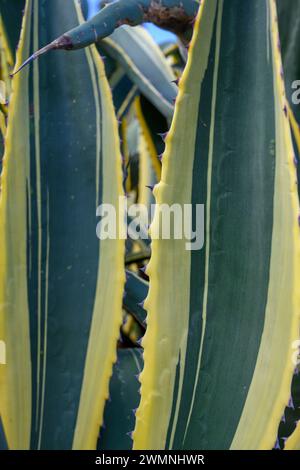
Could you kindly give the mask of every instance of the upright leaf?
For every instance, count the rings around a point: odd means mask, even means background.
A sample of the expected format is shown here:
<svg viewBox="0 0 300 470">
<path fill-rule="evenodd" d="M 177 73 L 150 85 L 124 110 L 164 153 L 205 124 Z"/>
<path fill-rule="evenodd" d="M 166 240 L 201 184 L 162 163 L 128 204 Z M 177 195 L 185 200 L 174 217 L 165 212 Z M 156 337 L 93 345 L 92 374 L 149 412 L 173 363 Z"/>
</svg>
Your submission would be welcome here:
<svg viewBox="0 0 300 470">
<path fill-rule="evenodd" d="M 175 32 L 187 45 L 191 37 L 193 22 L 199 6 L 199 0 L 118 0 L 114 2 L 110 2 L 93 17 L 84 23 L 67 31 L 35 52 L 20 68 L 50 50 L 64 49 L 69 50 L 79 49 L 90 45 L 110 35 L 119 27 L 123 25 L 137 26 L 145 22 L 152 22 L 163 28 Z"/>
<path fill-rule="evenodd" d="M 143 343 L 145 367 L 141 377 L 142 395 L 134 437 L 134 449 L 271 449 L 275 442 L 279 423 L 289 399 L 294 365 L 292 361 L 292 344 L 299 334 L 300 290 L 300 261 L 297 188 L 291 136 L 281 70 L 275 1 L 202 0 L 192 45 L 180 89 L 171 131 L 167 140 L 167 149 L 163 158 L 162 179 L 154 191 L 158 204 L 205 204 L 205 244 L 202 250 L 187 251 L 185 239 L 154 239 L 152 245 L 153 254 L 147 272 L 150 278 L 149 296 L 145 304 L 148 311 L 148 329 Z M 159 233 L 160 212 L 157 208 L 151 231 Z"/>
<path fill-rule="evenodd" d="M 98 240 L 96 236 L 96 208 L 100 203 L 113 204 L 119 217 L 118 199 L 122 192 L 121 159 L 119 148 L 117 123 L 114 115 L 111 95 L 98 52 L 94 47 L 70 56 L 65 53 L 50 55 L 14 78 L 12 98 L 4 161 L 0 207 L 0 337 L 5 340 L 7 347 L 7 364 L 0 372 L 0 410 L 10 449 L 95 449 L 114 360 L 116 356 L 116 344 L 122 319 L 122 294 L 125 278 L 123 268 L 124 248 L 122 240 Z M 17 59 L 18 64 L 45 41 L 50 40 L 63 30 L 77 25 L 81 20 L 79 4 L 73 0 L 53 0 L 46 2 L 27 0 L 21 43 Z"/>
</svg>

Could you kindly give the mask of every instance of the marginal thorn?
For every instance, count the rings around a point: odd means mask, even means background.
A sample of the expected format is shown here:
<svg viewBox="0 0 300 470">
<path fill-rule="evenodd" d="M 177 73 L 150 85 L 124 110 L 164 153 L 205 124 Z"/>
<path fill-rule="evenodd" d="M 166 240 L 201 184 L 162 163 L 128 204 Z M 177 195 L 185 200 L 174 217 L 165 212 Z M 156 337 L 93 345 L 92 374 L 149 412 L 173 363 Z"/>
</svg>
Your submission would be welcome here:
<svg viewBox="0 0 300 470">
<path fill-rule="evenodd" d="M 291 396 L 288 403 L 288 407 L 294 410 L 295 409 L 292 397 Z"/>
<path fill-rule="evenodd" d="M 279 450 L 281 449 L 279 444 L 279 440 L 277 437 L 274 447 L 274 449 Z"/>
<path fill-rule="evenodd" d="M 167 132 L 165 133 L 158 133 L 158 136 L 162 138 L 162 140 L 164 140 L 165 141 L 167 137 L 168 133 Z"/>
<path fill-rule="evenodd" d="M 179 86 L 179 80 L 180 82 L 179 78 L 178 78 L 174 80 L 170 83 L 173 83 L 178 86 Z"/>
<path fill-rule="evenodd" d="M 146 187 L 152 191 L 153 191 L 154 187 L 154 185 L 146 185 Z"/>
</svg>

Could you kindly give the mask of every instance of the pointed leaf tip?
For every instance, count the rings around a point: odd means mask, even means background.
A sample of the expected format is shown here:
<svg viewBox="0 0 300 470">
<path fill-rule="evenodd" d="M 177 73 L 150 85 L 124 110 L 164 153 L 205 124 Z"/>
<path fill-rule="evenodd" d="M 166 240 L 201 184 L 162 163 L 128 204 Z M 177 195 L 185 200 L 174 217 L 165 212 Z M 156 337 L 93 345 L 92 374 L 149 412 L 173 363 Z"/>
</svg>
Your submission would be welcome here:
<svg viewBox="0 0 300 470">
<path fill-rule="evenodd" d="M 18 73 L 25 67 L 32 62 L 42 55 L 53 49 L 57 48 L 54 42 L 51 43 L 41 49 L 37 51 L 33 54 L 15 71 L 11 74 L 12 77 Z"/>
<path fill-rule="evenodd" d="M 17 67 L 17 70 L 12 72 L 10 75 L 11 79 L 12 78 L 24 68 L 30 63 L 36 59 L 36 58 L 33 53 L 33 55 L 28 58 L 25 62 L 24 61 L 18 69 Z"/>
<path fill-rule="evenodd" d="M 11 76 L 15 75 L 19 72 L 26 66 L 38 58 L 51 50 L 58 49 L 72 50 L 73 46 L 71 39 L 66 35 L 64 35 L 50 43 L 45 46 L 32 54 L 17 70 L 13 72 Z"/>
</svg>

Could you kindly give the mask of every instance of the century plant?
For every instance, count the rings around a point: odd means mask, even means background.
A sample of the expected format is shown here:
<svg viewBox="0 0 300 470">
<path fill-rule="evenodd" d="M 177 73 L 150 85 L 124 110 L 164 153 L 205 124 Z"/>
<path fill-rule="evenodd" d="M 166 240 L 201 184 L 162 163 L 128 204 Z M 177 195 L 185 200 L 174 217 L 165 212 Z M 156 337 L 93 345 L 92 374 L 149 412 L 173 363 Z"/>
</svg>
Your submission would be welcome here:
<svg viewBox="0 0 300 470">
<path fill-rule="evenodd" d="M 15 449 L 238 449 L 300 448 L 299 404 L 297 367 L 293 361 L 293 346 L 299 340 L 300 282 L 299 206 L 297 172 L 300 143 L 299 114 L 289 96 L 291 83 L 298 66 L 295 37 L 299 37 L 299 26 L 295 20 L 298 5 L 282 0 L 251 0 L 119 0 L 102 3 L 96 16 L 85 21 L 78 0 L 1 0 L 1 76 L 7 96 L 1 105 L 0 128 L 5 135 L 0 206 L 0 335 L 7 347 L 7 365 L 0 365 L 0 446 Z M 186 251 L 185 240 L 156 238 L 151 240 L 96 239 L 96 208 L 103 203 L 115 205 L 121 227 L 125 216 L 117 201 L 122 196 L 141 204 L 205 204 L 205 246 L 199 251 Z M 147 20 L 176 34 L 179 42 L 159 48 L 141 25 Z M 160 213 L 156 210 L 149 234 L 159 231 Z M 288 432 L 282 425 L 288 412 L 293 420 Z M 22 29 L 18 20 L 25 6 Z"/>
</svg>

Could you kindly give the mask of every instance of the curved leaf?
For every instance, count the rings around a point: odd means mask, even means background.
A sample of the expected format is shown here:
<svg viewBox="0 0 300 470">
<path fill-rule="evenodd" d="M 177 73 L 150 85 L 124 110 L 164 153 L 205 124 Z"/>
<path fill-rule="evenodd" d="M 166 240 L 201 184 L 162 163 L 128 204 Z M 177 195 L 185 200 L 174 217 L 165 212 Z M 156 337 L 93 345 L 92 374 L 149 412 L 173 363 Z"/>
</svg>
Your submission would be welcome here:
<svg viewBox="0 0 300 470">
<path fill-rule="evenodd" d="M 110 35 L 119 27 L 123 25 L 137 26 L 145 22 L 152 22 L 163 28 L 169 29 L 179 35 L 184 42 L 189 43 L 192 32 L 192 27 L 195 16 L 199 7 L 199 0 L 116 0 L 118 1 L 109 3 L 97 13 L 94 17 L 82 24 L 66 32 L 50 43 L 34 53 L 17 71 L 29 63 L 50 50 L 62 49 L 69 50 L 78 49 L 89 46 Z"/>
<path fill-rule="evenodd" d="M 114 58 L 123 68 L 127 75 L 138 88 L 141 93 L 146 96 L 151 103 L 167 118 L 171 118 L 174 110 L 174 103 L 177 93 L 177 88 L 174 83 L 175 77 L 163 54 L 150 35 L 144 28 L 140 27 L 131 28 L 128 26 L 123 26 L 117 30 L 108 38 L 101 41 L 101 47 L 109 56 Z"/>
</svg>

